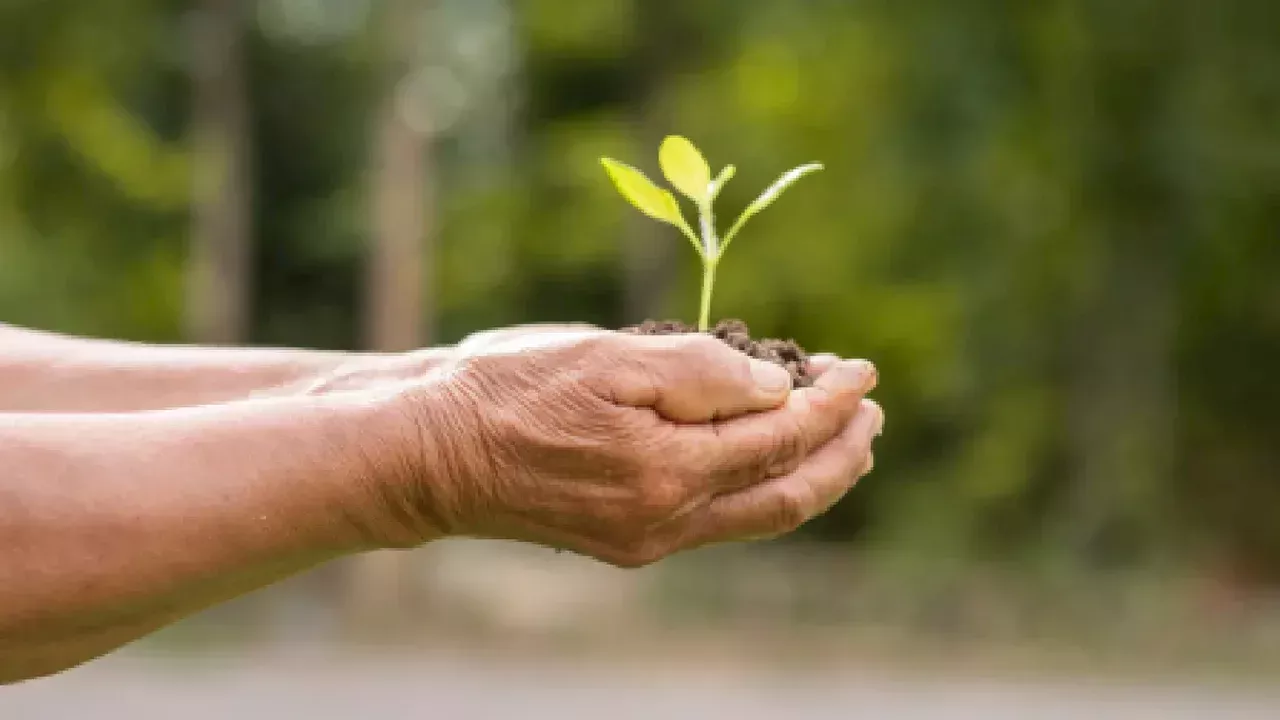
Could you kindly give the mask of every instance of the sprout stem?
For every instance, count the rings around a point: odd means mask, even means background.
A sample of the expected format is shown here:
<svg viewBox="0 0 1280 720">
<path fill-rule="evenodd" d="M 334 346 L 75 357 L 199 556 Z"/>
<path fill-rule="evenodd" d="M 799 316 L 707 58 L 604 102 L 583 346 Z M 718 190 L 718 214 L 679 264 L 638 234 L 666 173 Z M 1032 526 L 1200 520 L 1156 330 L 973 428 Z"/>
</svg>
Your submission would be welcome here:
<svg viewBox="0 0 1280 720">
<path fill-rule="evenodd" d="M 710 314 L 718 257 L 709 257 L 704 260 L 700 311 L 698 328 L 701 333 L 709 330 Z"/>
<path fill-rule="evenodd" d="M 699 203 L 699 228 L 701 232 L 703 271 L 699 324 L 698 328 L 700 332 L 708 332 L 710 323 L 710 309 L 714 287 L 717 264 L 721 256 L 718 238 L 716 236 L 714 217 L 710 201 Z"/>
</svg>

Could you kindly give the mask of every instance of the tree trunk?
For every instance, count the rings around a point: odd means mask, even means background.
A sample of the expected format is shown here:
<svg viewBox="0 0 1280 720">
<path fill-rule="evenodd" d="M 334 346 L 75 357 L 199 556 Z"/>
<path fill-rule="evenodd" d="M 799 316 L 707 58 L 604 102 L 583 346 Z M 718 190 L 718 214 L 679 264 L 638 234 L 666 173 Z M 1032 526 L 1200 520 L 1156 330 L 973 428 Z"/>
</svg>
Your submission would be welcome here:
<svg viewBox="0 0 1280 720">
<path fill-rule="evenodd" d="M 253 190 L 250 164 L 251 148 L 244 66 L 245 4 L 220 0 L 202 0 L 197 16 L 193 76 L 195 171 L 193 182 L 194 201 L 191 251 L 188 266 L 186 333 L 193 341 L 226 345 L 244 340 L 248 332 L 251 284 L 251 206 Z"/>
<path fill-rule="evenodd" d="M 1074 479 L 1066 513 L 1068 546 L 1078 560 L 1093 563 L 1131 563 L 1158 560 L 1152 553 L 1167 545 L 1170 506 L 1165 488 L 1173 471 L 1177 401 L 1175 367 L 1177 264 L 1188 224 L 1177 216 L 1185 204 L 1177 178 L 1150 160 L 1160 154 L 1159 123 L 1167 123 L 1168 100 L 1177 90 L 1170 68 L 1180 63 L 1179 5 L 1152 0 L 1115 6 L 1099 2 L 1087 16 L 1097 70 L 1091 77 L 1092 114 L 1087 127 L 1093 142 L 1080 193 L 1107 223 L 1093 231 L 1095 283 L 1079 309 L 1071 353 L 1070 438 Z M 1136 22 L 1149 29 L 1146 42 L 1138 43 L 1123 28 Z"/>
<path fill-rule="evenodd" d="M 376 123 L 376 140 L 373 147 L 372 216 L 375 238 L 371 251 L 367 284 L 366 326 L 368 347 L 382 351 L 404 351 L 421 347 L 431 340 L 431 298 L 428 278 L 433 257 L 428 178 L 430 143 L 427 135 L 409 124 L 400 108 L 398 86 L 389 90 Z"/>
</svg>

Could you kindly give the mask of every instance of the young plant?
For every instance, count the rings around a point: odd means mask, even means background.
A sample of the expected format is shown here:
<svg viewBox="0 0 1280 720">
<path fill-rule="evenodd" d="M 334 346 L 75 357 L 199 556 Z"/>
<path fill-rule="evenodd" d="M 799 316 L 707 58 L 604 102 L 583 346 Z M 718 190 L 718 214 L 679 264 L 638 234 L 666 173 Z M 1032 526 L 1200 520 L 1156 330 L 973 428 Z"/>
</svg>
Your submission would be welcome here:
<svg viewBox="0 0 1280 720">
<path fill-rule="evenodd" d="M 728 165 L 713 179 L 708 163 L 698 149 L 685 137 L 669 136 L 660 144 L 659 163 L 663 174 L 674 188 L 694 203 L 698 216 L 698 233 L 694 231 L 685 220 L 675 196 L 670 192 L 655 185 L 640 170 L 609 158 L 601 158 L 601 162 L 620 193 L 634 206 L 649 217 L 675 226 L 691 243 L 701 259 L 703 272 L 698 327 L 703 333 L 709 329 L 711 305 L 717 266 L 732 241 L 748 220 L 770 205 L 788 187 L 806 174 L 822 169 L 818 162 L 797 167 L 785 173 L 771 185 L 741 213 L 722 238 L 717 235 L 713 205 L 721 190 L 737 171 L 733 165 Z"/>
</svg>

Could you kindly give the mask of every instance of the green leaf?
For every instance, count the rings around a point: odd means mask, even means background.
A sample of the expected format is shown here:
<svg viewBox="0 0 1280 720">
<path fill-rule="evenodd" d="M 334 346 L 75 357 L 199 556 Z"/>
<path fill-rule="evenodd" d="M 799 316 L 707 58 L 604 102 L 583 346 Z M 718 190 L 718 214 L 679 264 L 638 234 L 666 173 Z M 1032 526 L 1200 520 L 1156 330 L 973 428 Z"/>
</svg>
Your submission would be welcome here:
<svg viewBox="0 0 1280 720">
<path fill-rule="evenodd" d="M 647 216 L 675 226 L 690 240 L 701 256 L 702 252 L 700 243 L 682 215 L 678 204 L 672 193 L 655 185 L 638 169 L 609 158 L 601 158 L 601 162 L 619 192 L 634 206 Z"/>
<path fill-rule="evenodd" d="M 822 169 L 822 165 L 818 163 L 811 163 L 793 169 L 784 174 L 770 186 L 749 206 L 745 212 L 754 215 L 773 203 L 781 193 L 803 176 Z"/>
<path fill-rule="evenodd" d="M 639 170 L 623 163 L 607 158 L 602 158 L 601 162 L 619 192 L 634 206 L 645 214 L 655 219 L 674 224 L 682 220 L 678 205 L 670 192 L 656 186 Z"/>
<path fill-rule="evenodd" d="M 672 186 L 699 205 L 709 202 L 711 181 L 709 165 L 699 151 L 687 138 L 672 135 L 664 139 L 659 149 L 659 162 L 663 173 Z"/>
<path fill-rule="evenodd" d="M 709 194 L 711 200 L 716 199 L 724 186 L 736 173 L 736 167 L 732 165 L 727 165 L 721 172 L 711 183 Z"/>
<path fill-rule="evenodd" d="M 823 169 L 821 163 L 810 163 L 793 169 L 785 173 L 771 185 L 745 209 L 725 236 L 720 249 L 721 254 L 748 219 L 754 216 L 774 202 L 783 191 L 807 174 Z"/>
</svg>

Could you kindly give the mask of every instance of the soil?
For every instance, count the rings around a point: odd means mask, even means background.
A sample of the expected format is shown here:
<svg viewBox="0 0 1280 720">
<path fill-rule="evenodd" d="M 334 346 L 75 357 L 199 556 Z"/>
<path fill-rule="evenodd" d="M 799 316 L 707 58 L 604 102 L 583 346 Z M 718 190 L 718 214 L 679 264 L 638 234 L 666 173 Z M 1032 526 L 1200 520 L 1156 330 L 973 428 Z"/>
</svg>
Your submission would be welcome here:
<svg viewBox="0 0 1280 720">
<path fill-rule="evenodd" d="M 756 340 L 751 337 L 749 329 L 745 322 L 735 319 L 727 319 L 720 322 L 709 332 L 730 346 L 751 357 L 782 365 L 791 375 L 794 388 L 808 387 L 813 383 L 808 356 L 804 349 L 793 340 L 767 339 Z M 694 333 L 698 331 L 696 327 L 677 320 L 647 320 L 637 326 L 623 328 L 622 331 L 646 335 L 662 335 Z"/>
</svg>

